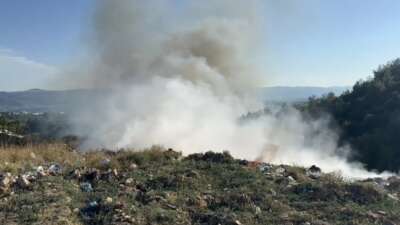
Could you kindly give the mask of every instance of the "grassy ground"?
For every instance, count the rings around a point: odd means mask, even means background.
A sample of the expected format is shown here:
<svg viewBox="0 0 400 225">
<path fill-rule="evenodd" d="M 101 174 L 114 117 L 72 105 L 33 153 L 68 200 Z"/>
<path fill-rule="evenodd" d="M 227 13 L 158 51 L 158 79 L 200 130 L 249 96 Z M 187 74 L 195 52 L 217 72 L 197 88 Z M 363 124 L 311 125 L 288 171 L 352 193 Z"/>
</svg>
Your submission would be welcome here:
<svg viewBox="0 0 400 225">
<path fill-rule="evenodd" d="M 392 198 L 400 192 L 400 185 L 389 184 L 390 188 L 383 188 L 371 180 L 370 182 L 365 181 L 349 182 L 334 174 L 324 174 L 318 178 L 308 177 L 305 168 L 273 165 L 261 170 L 262 164 L 233 159 L 229 154 L 206 153 L 183 157 L 177 152 L 154 148 L 143 152 L 121 151 L 117 153 L 101 151 L 86 153 L 79 153 L 72 151 L 63 145 L 44 145 L 19 148 L 0 148 L 0 173 L 5 177 L 8 172 L 16 181 L 2 187 L 0 191 L 0 224 L 64 224 L 68 225 L 91 224 L 207 224 L 215 225 L 266 224 L 320 225 L 333 224 L 379 224 L 390 225 L 400 224 L 400 202 Z M 61 171 L 52 171 L 47 169 L 53 165 L 60 165 Z M 20 182 L 24 174 L 29 183 Z M 44 170 L 38 175 L 38 166 L 42 166 Z"/>
</svg>

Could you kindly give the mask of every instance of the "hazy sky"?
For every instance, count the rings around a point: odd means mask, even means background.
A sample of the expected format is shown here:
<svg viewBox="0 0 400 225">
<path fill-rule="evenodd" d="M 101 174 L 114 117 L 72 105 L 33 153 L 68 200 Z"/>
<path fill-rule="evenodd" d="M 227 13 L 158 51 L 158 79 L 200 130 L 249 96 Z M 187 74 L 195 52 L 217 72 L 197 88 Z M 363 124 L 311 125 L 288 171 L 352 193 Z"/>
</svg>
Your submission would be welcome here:
<svg viewBox="0 0 400 225">
<path fill-rule="evenodd" d="M 379 65 L 400 56 L 400 1 L 395 0 L 265 0 L 265 54 L 261 59 L 268 82 L 260 85 L 321 86 L 351 85 L 356 81 L 371 75 L 373 70 Z M 83 38 L 82 31 L 89 26 L 90 17 L 95 4 L 95 0 L 66 0 L 62 1 L 46 0 L 0 0 L 0 90 L 22 90 L 32 88 L 50 88 L 45 81 L 56 75 L 60 67 L 74 60 L 83 48 Z"/>
</svg>

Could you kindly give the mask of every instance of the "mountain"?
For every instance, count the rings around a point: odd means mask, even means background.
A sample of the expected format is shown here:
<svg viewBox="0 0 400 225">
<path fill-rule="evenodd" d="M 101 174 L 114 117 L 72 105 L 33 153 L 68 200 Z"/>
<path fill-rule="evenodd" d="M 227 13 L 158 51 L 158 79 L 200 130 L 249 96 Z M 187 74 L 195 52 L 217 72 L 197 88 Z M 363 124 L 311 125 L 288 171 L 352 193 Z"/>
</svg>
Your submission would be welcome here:
<svg viewBox="0 0 400 225">
<path fill-rule="evenodd" d="M 15 92 L 0 92 L 0 112 L 19 112 L 23 111 L 30 112 L 67 112 L 73 108 L 88 101 L 90 98 L 101 96 L 101 91 L 87 90 L 82 89 L 74 90 L 53 91 L 37 89 L 31 89 L 31 90 Z M 319 97 L 327 93 L 332 92 L 338 95 L 350 88 L 347 87 L 282 87 L 265 87 L 260 89 L 261 100 L 268 102 L 287 102 L 306 101 L 311 96 L 315 96 Z"/>
<path fill-rule="evenodd" d="M 350 87 L 346 86 L 319 87 L 314 86 L 296 86 L 292 87 L 288 86 L 275 86 L 271 87 L 265 87 L 261 89 L 260 93 L 261 99 L 267 102 L 298 102 L 307 101 L 310 96 L 320 97 L 331 92 L 335 94 L 335 95 L 339 95 L 350 89 Z"/>
<path fill-rule="evenodd" d="M 52 91 L 36 89 L 31 89 L 31 90 L 15 92 L 0 92 L 0 112 L 19 112 L 23 111 L 30 112 L 67 112 L 73 107 L 77 105 L 82 104 L 89 99 L 95 95 L 96 95 L 96 91 L 86 90 L 74 90 Z"/>
</svg>

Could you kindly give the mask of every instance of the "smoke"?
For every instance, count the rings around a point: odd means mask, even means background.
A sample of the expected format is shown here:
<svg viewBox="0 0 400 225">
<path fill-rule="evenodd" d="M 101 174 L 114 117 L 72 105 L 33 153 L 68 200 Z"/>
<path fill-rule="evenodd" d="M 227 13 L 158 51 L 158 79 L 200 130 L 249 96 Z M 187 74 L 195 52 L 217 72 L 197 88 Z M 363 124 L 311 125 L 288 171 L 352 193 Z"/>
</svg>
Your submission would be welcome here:
<svg viewBox="0 0 400 225">
<path fill-rule="evenodd" d="M 184 1 L 149 1 L 129 0 L 109 1 L 103 0 L 98 3 L 89 37 L 90 56 L 70 80 L 74 80 L 79 86 L 105 90 L 100 99 L 95 99 L 79 109 L 73 121 L 79 134 L 89 137 L 84 147 L 130 148 L 141 149 L 154 145 L 161 145 L 183 151 L 187 154 L 209 150 L 219 151 L 228 150 L 235 156 L 252 160 L 260 158 L 265 161 L 306 166 L 317 165 L 326 171 L 341 171 L 345 176 L 358 177 L 369 177 L 377 174 L 365 171 L 361 165 L 347 162 L 345 155 L 348 149 L 337 147 L 337 134 L 329 129 L 327 119 L 306 121 L 296 109 L 280 110 L 251 119 L 242 119 L 247 113 L 262 110 L 264 105 L 256 96 L 257 85 L 265 84 L 267 76 L 257 64 L 262 54 L 264 36 L 262 26 L 263 22 L 262 1 L 230 1 L 214 0 L 188 2 Z"/>
</svg>

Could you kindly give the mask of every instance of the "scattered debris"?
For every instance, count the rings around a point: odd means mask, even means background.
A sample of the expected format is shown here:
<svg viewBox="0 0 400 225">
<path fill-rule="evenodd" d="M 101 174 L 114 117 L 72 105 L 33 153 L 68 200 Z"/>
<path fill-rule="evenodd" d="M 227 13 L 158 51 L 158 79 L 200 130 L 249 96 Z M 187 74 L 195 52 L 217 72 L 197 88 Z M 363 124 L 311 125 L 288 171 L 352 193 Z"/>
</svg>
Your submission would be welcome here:
<svg viewBox="0 0 400 225">
<path fill-rule="evenodd" d="M 48 170 L 48 173 L 51 175 L 56 176 L 62 174 L 62 170 L 61 166 L 57 164 L 54 164 L 50 166 Z"/>
<path fill-rule="evenodd" d="M 38 177 L 42 177 L 47 176 L 47 174 L 43 166 L 38 166 L 36 169 L 36 173 Z"/>
<path fill-rule="evenodd" d="M 391 199 L 396 201 L 400 201 L 399 200 L 397 193 L 392 193 L 394 194 L 388 193 L 387 196 Z"/>
<path fill-rule="evenodd" d="M 19 177 L 18 175 L 17 184 L 20 186 L 18 187 L 25 188 L 26 188 L 30 186 L 31 184 L 31 183 L 28 179 L 27 175 L 20 175 Z"/>
<path fill-rule="evenodd" d="M 81 179 L 82 175 L 81 176 L 81 171 L 78 169 L 74 169 L 70 174 L 72 178 L 77 179 Z"/>
<path fill-rule="evenodd" d="M 280 166 L 275 169 L 275 173 L 278 175 L 283 175 L 286 171 L 286 169 L 284 167 Z"/>
<path fill-rule="evenodd" d="M 85 182 L 80 184 L 80 189 L 84 192 L 93 192 L 93 188 L 91 184 L 92 183 Z"/>
<path fill-rule="evenodd" d="M 10 173 L 6 173 L 1 175 L 0 176 L 0 191 L 5 192 L 3 191 L 7 191 L 12 184 L 13 182 L 13 178 L 11 174 Z"/>
<path fill-rule="evenodd" d="M 140 158 L 140 167 L 130 163 L 132 159 L 124 161 L 129 163 L 101 169 L 86 167 L 84 163 L 76 167 L 62 163 L 53 165 L 46 162 L 36 168 L 31 165 L 14 176 L 9 173 L 0 173 L 0 224 L 13 224 L 11 220 L 3 222 L 2 218 L 14 218 L 22 214 L 33 215 L 37 202 L 42 205 L 44 201 L 47 208 L 59 209 L 65 206 L 71 218 L 83 221 L 84 224 L 219 224 L 233 225 L 254 224 L 315 225 L 344 224 L 349 220 L 358 221 L 353 224 L 378 224 L 393 225 L 400 224 L 398 207 L 400 191 L 398 184 L 399 178 L 394 176 L 388 179 L 376 178 L 365 181 L 354 181 L 349 182 L 323 175 L 318 167 L 314 166 L 307 169 L 259 162 L 241 162 L 237 160 L 229 161 L 225 154 L 201 154 L 200 162 L 185 159 L 181 161 L 161 157 L 162 167 L 156 157 Z M 30 224 L 44 224 L 32 217 L 28 219 Z M 106 154 L 112 162 L 117 162 L 112 155 Z M 336 215 L 325 216 L 326 213 L 331 213 L 334 208 Z M 16 206 L 10 211 L 10 203 Z M 121 167 L 126 164 L 128 168 Z"/>
<path fill-rule="evenodd" d="M 261 163 L 258 165 L 258 169 L 260 170 L 260 172 L 266 173 L 264 172 L 268 172 L 272 169 L 272 165 L 267 163 Z"/>
<path fill-rule="evenodd" d="M 102 160 L 101 159 L 100 165 L 103 167 L 108 167 L 110 165 L 111 161 L 111 160 L 107 158 Z"/>
<path fill-rule="evenodd" d="M 99 179 L 100 178 L 100 174 L 99 170 L 98 170 L 94 168 L 90 168 L 83 176 L 84 180 L 87 181 L 92 182 Z"/>
<path fill-rule="evenodd" d="M 321 169 L 318 167 L 314 165 L 313 165 L 309 168 L 308 168 L 306 172 L 307 176 L 309 176 L 311 178 L 316 179 L 320 178 L 320 177 L 322 173 Z"/>
</svg>

